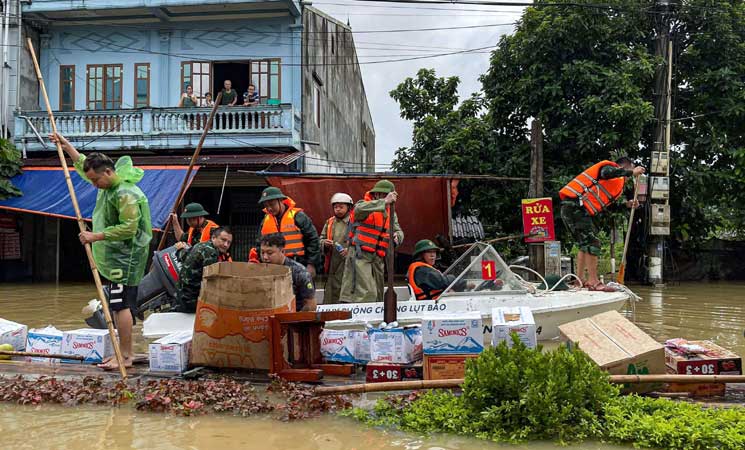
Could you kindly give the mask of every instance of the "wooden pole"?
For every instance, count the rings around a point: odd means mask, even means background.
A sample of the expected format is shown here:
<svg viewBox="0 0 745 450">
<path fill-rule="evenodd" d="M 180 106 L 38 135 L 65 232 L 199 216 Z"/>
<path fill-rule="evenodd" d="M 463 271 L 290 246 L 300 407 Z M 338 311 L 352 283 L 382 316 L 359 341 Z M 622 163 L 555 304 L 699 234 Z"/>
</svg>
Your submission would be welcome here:
<svg viewBox="0 0 745 450">
<path fill-rule="evenodd" d="M 394 287 L 394 253 L 395 253 L 394 238 L 395 202 L 390 204 L 389 211 L 389 247 L 386 254 L 387 264 L 387 289 L 384 300 L 384 321 L 387 323 L 391 323 L 397 320 L 397 296 Z"/>
<path fill-rule="evenodd" d="M 625 275 L 627 252 L 633 223 L 634 215 L 636 208 L 634 205 L 636 203 L 638 195 L 638 182 L 639 178 L 636 175 L 634 183 L 634 193 L 632 206 L 629 219 L 628 227 L 625 239 L 621 263 L 617 277 L 617 283 L 624 284 Z"/>
<path fill-rule="evenodd" d="M 446 379 L 444 380 L 423 380 L 392 382 L 373 383 L 320 387 L 314 390 L 316 395 L 334 395 L 411 390 L 434 389 L 460 388 L 465 379 Z M 689 375 L 662 374 L 658 375 L 609 375 L 609 383 L 617 384 L 677 383 L 685 384 L 706 383 L 745 383 L 745 375 Z"/>
<path fill-rule="evenodd" d="M 0 355 L 13 356 L 33 357 L 37 357 L 55 359 L 65 359 L 81 361 L 81 362 L 85 360 L 85 356 L 78 355 L 50 354 L 20 351 L 4 351 L 0 350 Z"/>
<path fill-rule="evenodd" d="M 219 92 L 203 129 L 200 139 L 191 159 L 187 172 L 181 185 L 177 199 L 172 209 L 171 214 L 176 213 L 185 195 L 193 168 L 198 158 L 207 135 L 212 126 L 213 120 L 222 97 L 222 92 Z M 167 239 L 168 234 L 172 225 L 169 214 L 169 217 L 165 224 L 157 250 L 159 251 L 163 249 Z"/>
<path fill-rule="evenodd" d="M 86 243 L 84 246 L 93 277 L 96 287 L 98 296 L 101 300 L 102 307 L 109 334 L 122 378 L 126 379 L 127 375 L 124 361 L 114 327 L 108 304 L 106 299 L 101 280 L 95 261 L 93 257 L 92 248 L 90 243 Z M 83 220 L 69 172 L 65 156 L 62 149 L 60 141 L 56 139 L 56 147 L 65 178 L 71 200 L 73 205 L 80 231 L 83 232 L 88 230 Z M 53 133 L 57 135 L 57 128 L 56 123 L 49 100 L 35 51 L 31 39 L 27 37 L 27 44 L 29 49 L 45 103 Z"/>
</svg>

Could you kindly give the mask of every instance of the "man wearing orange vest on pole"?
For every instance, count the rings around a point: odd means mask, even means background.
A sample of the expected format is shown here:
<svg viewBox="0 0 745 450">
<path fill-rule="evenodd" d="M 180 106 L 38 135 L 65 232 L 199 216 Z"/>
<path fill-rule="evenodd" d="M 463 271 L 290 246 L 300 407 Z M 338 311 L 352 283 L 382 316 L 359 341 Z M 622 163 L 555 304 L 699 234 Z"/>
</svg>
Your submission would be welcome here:
<svg viewBox="0 0 745 450">
<path fill-rule="evenodd" d="M 292 199 L 283 194 L 279 188 L 269 186 L 262 193 L 258 203 L 263 204 L 265 216 L 261 223 L 259 231 L 259 242 L 263 236 L 280 232 L 285 237 L 284 255 L 304 265 L 312 277 L 316 276 L 316 271 L 322 267 L 322 261 L 319 236 L 311 220 L 295 203 Z M 248 260 L 258 260 L 258 255 L 256 249 L 252 249 Z"/>
<path fill-rule="evenodd" d="M 328 304 L 338 303 L 340 298 L 341 286 L 343 279 L 345 261 L 348 251 L 348 228 L 350 213 L 354 203 L 350 195 L 343 193 L 336 193 L 331 198 L 331 205 L 335 214 L 327 220 L 321 233 L 325 253 L 324 270 L 328 277 L 325 285 L 323 303 Z"/>
<path fill-rule="evenodd" d="M 181 218 L 186 219 L 189 228 L 187 233 L 184 232 L 180 225 L 178 216 L 175 214 L 171 214 L 171 219 L 175 237 L 177 241 L 184 242 L 189 245 L 193 245 L 202 242 L 207 242 L 211 240 L 211 233 L 213 229 L 218 228 L 218 224 L 206 218 L 209 214 L 200 203 L 191 203 L 186 205 Z"/>
<path fill-rule="evenodd" d="M 635 167 L 632 161 L 626 157 L 621 157 L 616 162 L 604 160 L 585 170 L 560 190 L 562 220 L 579 247 L 577 262 L 577 274 L 583 281 L 583 286 L 593 291 L 612 292 L 616 290 L 600 282 L 597 273 L 598 258 L 601 253 L 601 244 L 592 218 L 600 214 L 621 197 L 624 189 L 625 177 L 638 176 L 646 172 L 642 166 Z M 630 208 L 638 208 L 638 202 L 626 201 L 626 206 Z M 585 269 L 588 273 L 585 278 Z"/>
<path fill-rule="evenodd" d="M 388 248 L 389 232 L 392 225 L 394 245 L 399 246 L 403 241 L 404 235 L 398 223 L 397 214 L 390 221 L 390 204 L 396 202 L 398 196 L 393 183 L 387 180 L 380 180 L 370 191 L 365 194 L 364 199 L 356 204 L 350 218 L 350 250 L 346 258 L 342 284 L 341 302 L 382 302 L 384 290 L 384 261 L 387 251 L 394 251 Z"/>
</svg>

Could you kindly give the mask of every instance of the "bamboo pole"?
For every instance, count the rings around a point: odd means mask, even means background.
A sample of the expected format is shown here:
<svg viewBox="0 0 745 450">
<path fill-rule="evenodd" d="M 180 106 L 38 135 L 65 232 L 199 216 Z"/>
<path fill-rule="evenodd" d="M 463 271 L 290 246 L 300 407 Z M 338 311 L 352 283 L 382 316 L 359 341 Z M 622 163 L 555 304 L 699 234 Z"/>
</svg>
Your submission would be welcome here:
<svg viewBox="0 0 745 450">
<path fill-rule="evenodd" d="M 634 182 L 634 193 L 632 206 L 630 214 L 627 232 L 625 239 L 624 246 L 621 263 L 617 277 L 617 283 L 624 284 L 625 274 L 627 254 L 633 223 L 634 215 L 636 208 L 635 203 L 636 205 L 638 194 L 638 186 L 639 176 L 637 175 Z"/>
<path fill-rule="evenodd" d="M 72 355 L 56 354 L 48 353 L 50 354 L 20 351 L 6 351 L 0 350 L 0 355 L 9 356 L 20 356 L 37 357 L 55 359 L 65 359 L 81 361 L 81 362 L 85 360 L 85 357 L 80 355 Z"/>
<path fill-rule="evenodd" d="M 213 120 L 222 97 L 222 92 L 219 92 L 203 129 L 200 139 L 191 159 L 187 172 L 181 185 L 177 199 L 171 211 L 171 214 L 175 214 L 185 195 L 186 191 L 193 168 L 198 158 L 207 135 L 212 126 Z M 166 242 L 168 234 L 172 225 L 169 215 L 163 230 L 160 242 L 157 249 L 158 251 L 162 250 Z"/>
<path fill-rule="evenodd" d="M 101 300 L 102 308 L 117 362 L 119 367 L 119 371 L 123 379 L 127 378 L 126 369 L 124 365 L 124 361 L 114 327 L 108 304 L 106 300 L 100 276 L 93 256 L 91 244 L 87 242 L 84 246 L 93 277 L 96 287 L 98 296 Z M 60 141 L 56 139 L 56 148 L 64 174 L 70 196 L 75 212 L 80 231 L 84 232 L 88 230 L 83 220 L 69 172 L 65 156 L 62 149 Z M 36 55 L 31 38 L 27 38 L 27 43 L 32 59 L 45 103 L 53 133 L 57 135 L 57 127 Z"/>
<path fill-rule="evenodd" d="M 463 379 L 446 379 L 444 380 L 423 380 L 392 382 L 373 383 L 320 387 L 315 389 L 315 395 L 333 395 L 410 390 L 435 389 L 460 388 L 464 381 Z M 689 375 L 662 374 L 658 375 L 609 375 L 609 382 L 615 384 L 676 383 L 688 384 L 703 383 L 745 383 L 745 375 Z"/>
<path fill-rule="evenodd" d="M 394 288 L 394 272 L 395 250 L 394 232 L 395 214 L 395 201 L 389 205 L 389 225 L 388 229 L 389 237 L 389 247 L 386 254 L 387 282 L 387 288 L 384 299 L 384 322 L 391 323 L 397 320 L 397 295 Z"/>
</svg>

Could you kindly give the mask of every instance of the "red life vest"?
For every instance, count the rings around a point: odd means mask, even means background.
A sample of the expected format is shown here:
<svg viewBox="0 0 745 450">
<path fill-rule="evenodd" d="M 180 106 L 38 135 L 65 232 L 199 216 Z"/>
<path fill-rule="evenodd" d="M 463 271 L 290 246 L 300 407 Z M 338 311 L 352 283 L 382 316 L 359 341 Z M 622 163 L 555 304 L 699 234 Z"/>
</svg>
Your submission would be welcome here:
<svg viewBox="0 0 745 450">
<path fill-rule="evenodd" d="M 594 165 L 584 171 L 560 190 L 560 198 L 563 200 L 574 199 L 578 199 L 580 204 L 584 206 L 590 216 L 594 216 L 606 208 L 622 195 L 625 179 L 621 177 L 604 180 L 599 178 L 602 168 L 609 165 L 613 167 L 620 167 L 617 163 L 605 160 Z"/>
<path fill-rule="evenodd" d="M 437 300 L 444 289 L 430 290 L 426 290 L 415 283 L 415 270 L 422 267 L 430 268 L 437 271 L 434 267 L 421 261 L 415 261 L 409 266 L 407 275 L 408 283 L 417 300 L 425 300 L 429 299 L 433 300 Z"/>
<path fill-rule="evenodd" d="M 199 238 L 199 242 L 204 242 L 209 241 L 211 237 L 211 233 L 213 229 L 220 226 L 214 222 L 210 220 L 206 220 L 203 227 Z M 190 245 L 194 244 L 192 243 L 193 238 L 194 228 L 190 227 L 188 231 L 187 242 Z"/>
<path fill-rule="evenodd" d="M 371 213 L 361 222 L 357 222 L 355 218 L 355 211 L 353 210 L 350 216 L 350 222 L 352 225 L 349 236 L 350 241 L 352 245 L 359 248 L 363 251 L 370 253 L 375 253 L 383 259 L 386 255 L 390 237 L 389 233 L 390 225 L 390 210 L 387 205 L 385 214 L 381 211 Z M 373 201 L 372 197 L 368 191 L 364 197 L 364 201 Z"/>
<path fill-rule="evenodd" d="M 281 232 L 286 241 L 285 248 L 285 255 L 289 257 L 301 256 L 305 255 L 305 251 L 302 232 L 295 222 L 295 215 L 303 209 L 295 208 L 295 203 L 291 198 L 286 198 L 281 202 L 286 205 L 286 209 L 279 223 L 274 215 L 271 214 L 264 208 L 265 216 L 262 223 L 261 232 L 261 236 Z"/>
</svg>

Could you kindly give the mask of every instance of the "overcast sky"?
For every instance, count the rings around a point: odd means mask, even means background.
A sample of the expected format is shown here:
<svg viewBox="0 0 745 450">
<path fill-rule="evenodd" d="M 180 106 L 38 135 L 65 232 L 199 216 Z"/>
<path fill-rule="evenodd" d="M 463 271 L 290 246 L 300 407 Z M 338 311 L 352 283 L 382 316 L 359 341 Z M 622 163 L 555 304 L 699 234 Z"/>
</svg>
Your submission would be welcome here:
<svg viewBox="0 0 745 450">
<path fill-rule="evenodd" d="M 410 122 L 400 118 L 398 105 L 388 93 L 407 77 L 413 77 L 420 68 L 434 68 L 438 76 L 456 76 L 460 77 L 459 95 L 461 100 L 482 87 L 477 78 L 488 69 L 489 54 L 483 52 L 378 64 L 364 64 L 371 61 L 437 54 L 496 45 L 500 36 L 513 30 L 513 25 L 480 27 L 467 29 L 390 33 L 359 33 L 367 31 L 476 26 L 512 23 L 519 19 L 522 9 L 518 7 L 492 7 L 480 5 L 467 5 L 459 6 L 426 4 L 418 5 L 400 3 L 392 4 L 369 3 L 344 0 L 321 0 L 313 2 L 313 6 L 344 22 L 349 20 L 353 31 L 369 104 L 372 112 L 376 135 L 376 162 L 378 170 L 385 170 L 399 147 L 410 145 L 412 129 Z"/>
</svg>

